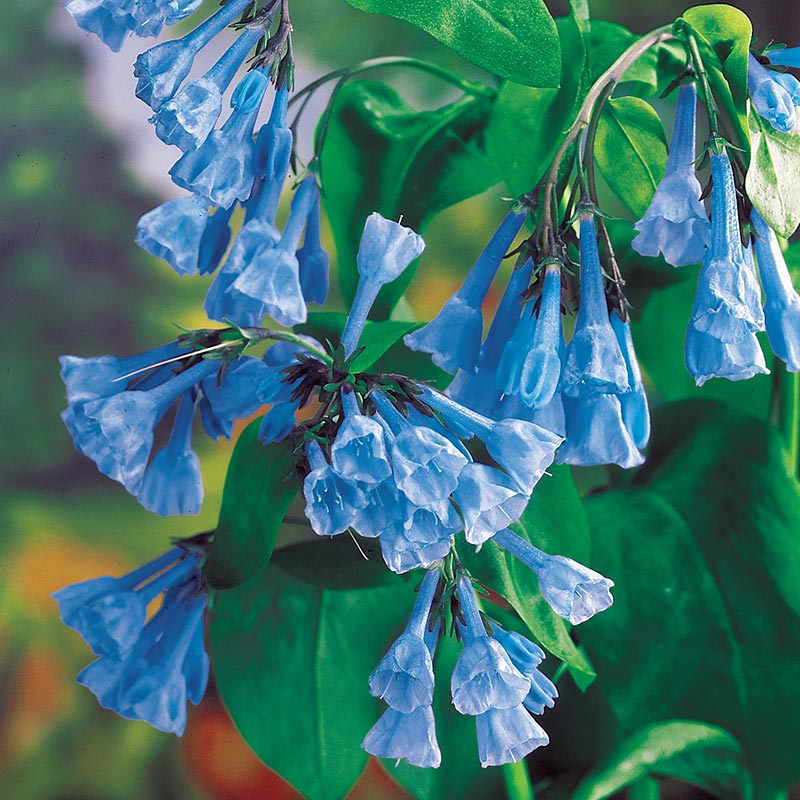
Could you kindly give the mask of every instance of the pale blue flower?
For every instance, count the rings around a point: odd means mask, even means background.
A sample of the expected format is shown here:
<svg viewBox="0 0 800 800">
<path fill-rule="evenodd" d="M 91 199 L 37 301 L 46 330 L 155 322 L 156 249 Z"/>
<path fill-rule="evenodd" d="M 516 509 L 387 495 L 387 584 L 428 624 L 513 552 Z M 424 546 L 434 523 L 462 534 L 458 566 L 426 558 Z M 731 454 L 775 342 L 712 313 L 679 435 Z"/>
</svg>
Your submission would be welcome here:
<svg viewBox="0 0 800 800">
<path fill-rule="evenodd" d="M 222 110 L 222 95 L 250 50 L 264 33 L 262 29 L 245 29 L 212 68 L 202 77 L 188 84 L 176 95 L 162 104 L 149 120 L 154 123 L 157 136 L 166 143 L 175 145 L 185 152 L 196 149 L 212 131 Z"/>
<path fill-rule="evenodd" d="M 645 256 L 655 257 L 662 253 L 665 260 L 673 266 L 682 266 L 701 262 L 710 240 L 710 225 L 705 207 L 701 199 L 702 189 L 695 173 L 696 102 L 697 96 L 695 83 L 688 83 L 680 87 L 670 148 L 664 177 L 657 187 L 650 206 L 642 219 L 633 225 L 639 233 L 631 242 L 633 249 Z"/>
<path fill-rule="evenodd" d="M 554 707 L 558 692 L 556 687 L 548 677 L 537 668 L 545 656 L 541 648 L 520 634 L 514 631 L 506 631 L 493 622 L 494 631 L 492 635 L 503 647 L 514 665 L 519 669 L 521 673 L 531 681 L 531 688 L 523 703 L 524 707 L 532 714 L 544 714 L 544 709 Z"/>
<path fill-rule="evenodd" d="M 190 33 L 180 39 L 161 43 L 139 55 L 134 65 L 134 75 L 138 79 L 135 94 L 155 111 L 166 101 L 172 98 L 190 71 L 197 53 L 247 8 L 250 0 L 231 0 Z"/>
<path fill-rule="evenodd" d="M 561 556 L 552 556 L 538 549 L 510 530 L 502 530 L 495 535 L 494 541 L 514 555 L 536 573 L 542 595 L 555 612 L 576 626 L 612 605 L 613 599 L 609 589 L 615 584 L 611 580 L 571 559 Z"/>
<path fill-rule="evenodd" d="M 473 266 L 459 290 L 450 297 L 438 315 L 425 326 L 405 336 L 404 341 L 411 349 L 431 353 L 433 362 L 443 369 L 452 373 L 459 368 L 474 373 L 480 350 L 483 331 L 483 320 L 481 307 L 505 255 L 524 222 L 526 213 L 512 213 L 507 216 Z M 458 337 L 452 334 L 458 330 Z"/>
<path fill-rule="evenodd" d="M 297 257 L 299 265 L 299 278 L 302 292 L 306 303 L 314 303 L 320 305 L 324 305 L 327 299 L 329 288 L 329 256 L 322 246 L 320 234 L 320 201 L 318 188 L 314 182 L 314 199 L 307 217 L 303 245 L 297 252 Z"/>
<path fill-rule="evenodd" d="M 785 48 L 769 50 L 766 54 L 768 56 L 770 63 L 795 68 L 800 68 L 800 47 L 794 47 L 792 48 Z"/>
<path fill-rule="evenodd" d="M 613 392 L 619 394 L 630 390 L 627 370 L 622 353 L 610 323 L 602 270 L 600 263 L 593 215 L 582 214 L 580 224 L 580 248 L 581 262 L 580 303 L 573 336 L 567 348 L 562 380 L 562 392 L 571 398 L 603 392 Z"/>
<path fill-rule="evenodd" d="M 751 333 L 734 342 L 725 342 L 714 336 L 698 330 L 691 321 L 688 327 L 685 348 L 685 364 L 688 371 L 695 379 L 697 386 L 702 386 L 709 378 L 722 377 L 734 381 L 751 379 L 755 374 L 769 374 L 756 333 Z"/>
<path fill-rule="evenodd" d="M 728 156 L 724 152 L 720 154 L 711 153 L 710 157 L 713 181 L 712 196 L 712 223 L 711 246 L 707 253 L 701 270 L 690 323 L 693 328 L 727 343 L 739 342 L 751 334 L 764 329 L 764 319 L 760 301 L 760 290 L 752 263 L 743 250 L 740 238 L 736 194 L 732 169 Z"/>
<path fill-rule="evenodd" d="M 380 533 L 380 544 L 385 564 L 393 571 L 400 574 L 419 567 L 427 568 L 450 553 L 454 533 L 462 527 L 460 519 L 452 505 L 445 500 L 438 509 L 419 508 L 402 496 L 394 522 Z"/>
<path fill-rule="evenodd" d="M 366 416 L 361 413 L 355 393 L 342 391 L 341 395 L 344 418 L 331 447 L 331 464 L 337 474 L 344 478 L 366 484 L 377 484 L 389 478 L 393 474 L 387 451 L 383 426 L 374 419 Z"/>
<path fill-rule="evenodd" d="M 476 716 L 479 756 L 482 767 L 496 766 L 519 761 L 535 749 L 549 744 L 549 738 L 547 734 L 530 715 L 522 704 L 508 709 L 493 708 Z"/>
<path fill-rule="evenodd" d="M 348 355 L 354 351 L 371 309 L 382 286 L 398 277 L 423 250 L 425 245 L 423 239 L 410 229 L 373 213 L 366 220 L 357 255 L 357 264 L 360 280 L 341 338 L 341 343 Z"/>
<path fill-rule="evenodd" d="M 647 398 L 643 384 L 640 369 L 633 344 L 629 320 L 622 321 L 616 309 L 611 312 L 610 320 L 626 365 L 628 374 L 628 379 L 631 391 L 619 395 L 623 421 L 631 437 L 637 448 L 643 448 L 647 446 L 650 434 L 650 418 Z"/>
<path fill-rule="evenodd" d="M 261 70 L 253 70 L 238 84 L 231 98 L 231 114 L 220 129 L 212 131 L 197 149 L 185 153 L 170 169 L 170 175 L 176 184 L 199 195 L 212 205 L 227 209 L 237 200 L 244 201 L 250 196 L 254 179 L 253 149 L 253 129 L 268 82 L 268 76 Z"/>
<path fill-rule="evenodd" d="M 750 53 L 748 63 L 748 89 L 753 106 L 758 114 L 769 122 L 775 130 L 786 133 L 794 129 L 796 121 L 795 106 L 800 105 L 800 83 L 788 73 L 778 73 L 767 69 Z"/>
<path fill-rule="evenodd" d="M 800 372 L 800 297 L 794 287 L 781 249 L 774 231 L 769 227 L 754 208 L 751 216 L 757 235 L 754 247 L 758 260 L 759 270 L 766 300 L 764 308 L 766 328 L 770 344 L 775 355 L 786 363 L 789 372 Z"/>
<path fill-rule="evenodd" d="M 191 391 L 186 391 L 181 398 L 169 442 L 155 456 L 147 467 L 137 497 L 139 501 L 146 509 L 160 516 L 183 515 L 196 515 L 201 511 L 204 493 L 199 458 L 191 448 L 192 423 L 195 411 L 195 401 Z"/>
<path fill-rule="evenodd" d="M 409 764 L 420 767 L 438 767 L 441 762 L 441 754 L 436 738 L 433 712 L 430 706 L 420 707 L 409 713 L 404 713 L 391 708 L 387 709 L 375 725 L 367 734 L 361 746 L 372 755 L 395 760 L 405 759 Z"/>
<path fill-rule="evenodd" d="M 548 266 L 545 272 L 538 316 L 534 313 L 533 304 L 523 313 L 513 335 L 504 348 L 497 372 L 498 387 L 508 395 L 517 395 L 530 409 L 544 408 L 551 402 L 557 391 L 561 374 L 564 345 L 561 323 L 561 274 L 559 266 Z"/>
</svg>

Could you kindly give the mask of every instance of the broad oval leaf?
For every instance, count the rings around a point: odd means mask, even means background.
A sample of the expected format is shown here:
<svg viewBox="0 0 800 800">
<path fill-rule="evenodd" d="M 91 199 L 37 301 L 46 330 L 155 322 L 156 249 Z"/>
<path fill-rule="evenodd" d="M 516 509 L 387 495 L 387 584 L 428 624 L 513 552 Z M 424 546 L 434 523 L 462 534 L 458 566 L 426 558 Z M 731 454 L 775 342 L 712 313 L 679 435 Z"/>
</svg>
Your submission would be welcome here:
<svg viewBox="0 0 800 800">
<path fill-rule="evenodd" d="M 219 521 L 204 572 L 205 578 L 213 588 L 228 588 L 241 584 L 258 572 L 270 557 L 283 518 L 299 487 L 294 468 L 290 443 L 286 441 L 265 447 L 257 440 L 261 419 L 252 422 L 240 435 L 233 452 L 226 476 Z"/>
<path fill-rule="evenodd" d="M 752 785 L 739 743 L 730 733 L 718 727 L 687 720 L 674 720 L 648 726 L 625 740 L 583 779 L 572 796 L 572 800 L 603 800 L 644 777 L 672 777 L 699 786 L 717 797 L 748 800 L 752 797 Z"/>
<path fill-rule="evenodd" d="M 800 710 L 800 555 L 796 544 L 800 538 L 800 486 L 789 474 L 779 434 L 764 422 L 720 405 L 687 402 L 654 415 L 654 438 L 650 460 L 634 477 L 640 488 L 604 493 L 587 499 L 593 537 L 593 565 L 616 579 L 615 606 L 581 627 L 581 637 L 598 669 L 599 680 L 623 729 L 630 733 L 649 723 L 686 717 L 727 729 L 738 739 L 751 766 L 756 790 L 766 797 L 800 778 L 796 752 L 796 720 Z"/>
<path fill-rule="evenodd" d="M 792 235 L 800 223 L 800 132 L 797 128 L 787 133 L 777 131 L 751 107 L 748 119 L 751 143 L 751 156 L 746 178 L 746 188 L 748 196 L 765 221 L 780 235 L 787 238 Z"/>
<path fill-rule="evenodd" d="M 344 85 L 336 97 L 321 152 L 321 176 L 325 209 L 333 230 L 338 260 L 339 280 L 346 303 L 352 301 L 358 281 L 356 256 L 364 222 L 369 214 L 376 211 L 389 219 L 403 218 L 404 224 L 421 234 L 427 222 L 440 210 L 481 192 L 501 179 L 483 150 L 483 133 L 494 97 L 492 93 L 464 97 L 436 110 L 418 112 L 409 107 L 393 89 L 381 83 L 370 81 L 355 81 Z M 373 311 L 374 317 L 386 319 L 414 276 L 415 268 L 413 264 L 397 279 L 383 289 Z"/>
<path fill-rule="evenodd" d="M 562 43 L 562 76 L 560 89 L 533 88 L 515 83 L 507 83 L 502 86 L 486 129 L 487 149 L 512 194 L 520 195 L 532 190 L 546 172 L 567 130 L 572 122 L 585 89 L 583 85 L 584 62 L 586 57 L 582 28 L 572 16 L 556 20 Z"/>
<path fill-rule="evenodd" d="M 633 97 L 609 99 L 602 111 L 597 129 L 594 152 L 598 167 L 609 185 L 623 203 L 637 218 L 641 218 L 648 209 L 657 185 L 664 176 L 667 154 L 666 140 L 662 124 L 658 115 L 651 105 L 642 99 Z"/>
<path fill-rule="evenodd" d="M 560 74 L 560 46 L 553 19 L 542 0 L 517 0 L 513 4 L 503 0 L 346 0 L 349 4 L 359 9 L 405 20 L 422 29 L 472 63 L 509 80 L 533 86 L 553 87 L 558 85 Z"/>
</svg>

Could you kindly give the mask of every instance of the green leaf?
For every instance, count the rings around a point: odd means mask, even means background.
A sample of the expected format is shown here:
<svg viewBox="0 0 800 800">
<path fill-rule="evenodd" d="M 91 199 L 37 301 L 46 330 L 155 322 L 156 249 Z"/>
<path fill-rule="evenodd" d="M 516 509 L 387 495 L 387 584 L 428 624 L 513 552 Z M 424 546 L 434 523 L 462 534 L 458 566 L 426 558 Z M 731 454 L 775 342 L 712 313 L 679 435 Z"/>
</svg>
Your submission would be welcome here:
<svg viewBox="0 0 800 800">
<path fill-rule="evenodd" d="M 751 157 L 746 179 L 747 193 L 754 206 L 770 226 L 780 235 L 787 238 L 792 235 L 800 223 L 800 132 L 796 129 L 787 133 L 777 131 L 752 108 L 748 120 L 751 142 Z"/>
<path fill-rule="evenodd" d="M 686 402 L 653 415 L 656 432 L 647 464 L 636 473 L 635 484 L 647 487 L 602 493 L 587 500 L 593 535 L 593 566 L 616 579 L 614 607 L 581 626 L 581 638 L 598 669 L 599 682 L 624 730 L 630 733 L 653 722 L 685 717 L 725 728 L 739 740 L 761 794 L 785 788 L 800 776 L 795 743 L 796 720 L 800 709 L 800 554 L 796 545 L 800 534 L 800 486 L 789 475 L 779 432 L 760 420 L 716 403 Z"/>
<path fill-rule="evenodd" d="M 749 49 L 752 36 L 752 25 L 746 14 L 734 7 L 723 4 L 700 5 L 689 9 L 681 17 L 698 36 L 701 54 L 711 85 L 712 91 L 738 133 L 740 140 L 737 145 L 746 149 L 748 145 L 747 117 L 747 82 Z"/>
<path fill-rule="evenodd" d="M 751 782 L 738 741 L 726 731 L 720 728 L 686 720 L 675 720 L 649 726 L 626 739 L 585 778 L 581 782 L 572 796 L 572 800 L 603 800 L 645 776 L 672 777 L 699 786 L 718 798 L 752 798 Z"/>
<path fill-rule="evenodd" d="M 657 185 L 663 177 L 666 165 L 667 151 L 665 134 L 658 114 L 645 100 L 633 97 L 611 98 L 603 108 L 597 130 L 594 152 L 598 167 L 611 188 L 636 218 L 641 218 L 648 209 Z"/>
<path fill-rule="evenodd" d="M 210 655 L 219 692 L 239 731 L 258 756 L 311 800 L 342 800 L 362 772 L 368 757 L 359 745 L 379 715 L 379 703 L 369 695 L 367 678 L 401 630 L 414 602 L 414 590 L 399 578 L 394 585 L 344 591 L 327 590 L 299 581 L 271 563 L 248 583 L 213 595 L 209 633 Z"/>
<path fill-rule="evenodd" d="M 270 557 L 281 523 L 292 500 L 298 491 L 290 443 L 286 440 L 265 447 L 257 440 L 261 419 L 252 422 L 240 435 L 230 461 L 225 481 L 219 521 L 204 572 L 205 578 L 212 587 L 223 589 L 241 584 L 257 573 Z"/>
<path fill-rule="evenodd" d="M 562 43 L 562 75 L 560 89 L 531 88 L 514 83 L 507 83 L 502 86 L 486 130 L 487 149 L 512 194 L 521 195 L 531 190 L 543 177 L 574 118 L 585 90 L 581 83 L 586 54 L 581 27 L 572 16 L 556 20 Z"/>
<path fill-rule="evenodd" d="M 490 539 L 477 551 L 469 544 L 459 548 L 460 557 L 473 576 L 508 602 L 527 626 L 530 632 L 543 647 L 566 663 L 576 681 L 584 689 L 591 683 L 595 675 L 592 666 L 569 636 L 570 626 L 551 609 L 540 593 L 535 572 Z M 568 466 L 555 466 L 551 468 L 552 477 L 544 476 L 535 488 L 527 508 L 513 530 L 537 547 L 553 554 L 565 555 L 587 563 L 589 559 L 589 529 L 587 519 Z M 569 525 L 562 524 L 565 519 L 569 519 Z"/>
<path fill-rule="evenodd" d="M 358 537 L 352 539 L 347 534 L 315 541 L 304 542 L 277 549 L 272 556 L 271 563 L 286 571 L 298 580 L 323 589 L 352 589 L 396 583 L 400 580 L 408 580 L 408 575 L 399 578 L 384 565 L 378 539 Z"/>
<path fill-rule="evenodd" d="M 558 86 L 560 72 L 560 49 L 554 21 L 542 0 L 517 0 L 513 4 L 502 0 L 346 0 L 349 4 L 359 9 L 405 20 L 422 29 L 469 61 L 504 78 L 532 86 Z"/>
<path fill-rule="evenodd" d="M 410 108 L 394 90 L 378 82 L 360 81 L 346 84 L 337 95 L 321 154 L 321 171 L 324 205 L 333 230 L 338 259 L 339 278 L 345 302 L 351 302 L 357 285 L 356 253 L 366 217 L 375 210 L 390 219 L 403 218 L 403 223 L 421 233 L 430 219 L 441 210 L 479 193 L 500 180 L 498 173 L 483 151 L 482 136 L 493 100 L 492 95 L 465 96 L 439 109 L 418 112 Z M 413 264 L 399 278 L 383 289 L 373 312 L 378 317 L 387 317 L 411 281 L 416 268 Z"/>
<path fill-rule="evenodd" d="M 416 323 L 396 321 L 382 321 L 378 322 L 366 322 L 359 346 L 363 346 L 363 350 L 354 361 L 352 368 L 353 372 L 366 372 L 396 344 L 401 340 L 404 335 L 421 327 L 425 323 Z"/>
</svg>

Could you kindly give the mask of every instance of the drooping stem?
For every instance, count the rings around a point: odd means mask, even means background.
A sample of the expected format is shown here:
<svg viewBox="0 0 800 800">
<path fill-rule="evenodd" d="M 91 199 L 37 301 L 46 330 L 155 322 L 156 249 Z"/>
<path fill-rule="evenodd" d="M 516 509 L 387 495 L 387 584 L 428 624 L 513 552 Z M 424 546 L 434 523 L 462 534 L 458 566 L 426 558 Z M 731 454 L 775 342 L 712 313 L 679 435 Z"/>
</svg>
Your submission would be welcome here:
<svg viewBox="0 0 800 800">
<path fill-rule="evenodd" d="M 595 105 L 610 86 L 612 90 L 621 79 L 628 68 L 643 54 L 661 42 L 678 39 L 671 31 L 671 26 L 663 26 L 643 36 L 629 47 L 595 82 L 587 93 L 575 119 L 555 155 L 545 179 L 542 201 L 542 227 L 545 232 L 544 240 L 549 240 L 549 232 L 553 226 L 553 192 L 558 179 L 559 167 L 566 153 L 585 127 L 590 123 Z"/>
<path fill-rule="evenodd" d="M 502 772 L 506 793 L 509 800 L 534 800 L 534 793 L 529 774 L 524 759 L 517 762 L 507 763 L 502 766 Z"/>
<path fill-rule="evenodd" d="M 713 95 L 711 90 L 707 73 L 699 51 L 696 37 L 684 27 L 686 35 L 686 42 L 689 50 L 693 68 L 702 88 L 705 100 L 709 123 L 710 138 L 714 138 L 718 135 L 719 127 L 719 109 Z"/>
</svg>

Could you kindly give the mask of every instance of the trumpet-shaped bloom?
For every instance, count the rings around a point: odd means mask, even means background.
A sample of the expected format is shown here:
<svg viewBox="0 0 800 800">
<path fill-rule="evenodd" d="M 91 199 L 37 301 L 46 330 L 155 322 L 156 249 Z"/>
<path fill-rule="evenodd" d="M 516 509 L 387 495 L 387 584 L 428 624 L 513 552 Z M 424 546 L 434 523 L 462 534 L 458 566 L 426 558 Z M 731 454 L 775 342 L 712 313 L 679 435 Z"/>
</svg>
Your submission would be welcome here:
<svg viewBox="0 0 800 800">
<path fill-rule="evenodd" d="M 438 767 L 441 762 L 441 754 L 436 738 L 433 712 L 431 706 L 422 706 L 409 713 L 404 713 L 391 708 L 387 709 L 375 725 L 367 734 L 361 746 L 370 754 L 380 757 L 399 760 L 404 759 L 410 764 L 420 767 Z"/>
<path fill-rule="evenodd" d="M 526 218 L 524 213 L 512 213 L 507 216 L 473 266 L 459 290 L 450 297 L 437 316 L 426 325 L 404 337 L 405 344 L 412 349 L 431 353 L 433 362 L 448 372 L 455 372 L 458 368 L 473 372 L 479 355 L 483 330 L 483 321 L 481 307 L 505 255 Z M 453 336 L 453 331 L 458 331 L 458 337 Z"/>
<path fill-rule="evenodd" d="M 222 95 L 249 51 L 264 33 L 259 29 L 245 29 L 234 43 L 204 76 L 186 85 L 182 90 L 160 106 L 150 120 L 155 126 L 157 136 L 167 144 L 174 144 L 186 153 L 199 147 L 213 129 L 222 111 Z"/>
<path fill-rule="evenodd" d="M 757 374 L 769 374 L 756 333 L 747 334 L 744 338 L 734 342 L 725 342 L 714 336 L 699 330 L 690 322 L 687 332 L 685 347 L 685 364 L 689 373 L 695 378 L 697 386 L 701 386 L 710 378 L 723 377 L 733 381 L 750 379 Z"/>
<path fill-rule="evenodd" d="M 212 131 L 204 141 L 195 149 L 185 153 L 169 171 L 176 184 L 199 195 L 210 204 L 226 209 L 230 208 L 236 200 L 245 201 L 250 195 L 254 179 L 253 150 L 253 129 L 268 82 L 267 76 L 260 70 L 253 70 L 238 84 L 231 99 L 232 112 L 222 128 Z"/>
<path fill-rule="evenodd" d="M 726 343 L 738 342 L 755 332 L 764 329 L 764 319 L 760 301 L 760 291 L 751 260 L 743 250 L 740 239 L 735 185 L 731 165 L 726 153 L 710 155 L 713 180 L 712 197 L 712 225 L 711 246 L 707 253 L 701 270 L 690 323 L 697 331 L 708 334 Z"/>
<path fill-rule="evenodd" d="M 754 208 L 751 217 L 758 237 L 755 242 L 755 249 L 758 260 L 759 270 L 766 299 L 764 309 L 766 328 L 770 344 L 775 355 L 786 363 L 788 372 L 800 372 L 800 297 L 794 287 L 782 252 L 775 234 Z"/>
<path fill-rule="evenodd" d="M 554 707 L 558 692 L 551 680 L 539 670 L 538 666 L 544 658 L 544 652 L 536 645 L 525 637 L 513 631 L 506 631 L 493 623 L 494 629 L 493 637 L 501 644 L 514 665 L 519 669 L 521 673 L 531 681 L 531 688 L 523 703 L 526 709 L 532 714 L 543 714 L 545 709 Z"/>
<path fill-rule="evenodd" d="M 800 84 L 797 79 L 787 73 L 777 73 L 767 69 L 750 53 L 748 64 L 748 90 L 754 107 L 758 114 L 769 122 L 776 131 L 788 132 L 794 129 L 796 121 L 795 106 L 800 105 Z"/>
<path fill-rule="evenodd" d="M 702 190 L 695 173 L 696 102 L 697 96 L 695 84 L 691 83 L 680 87 L 669 154 L 664 177 L 657 188 L 650 206 L 644 217 L 633 226 L 639 232 L 630 245 L 642 255 L 654 257 L 662 253 L 665 260 L 673 266 L 682 266 L 701 262 L 710 241 L 710 224 L 704 204 L 700 199 Z"/>
<path fill-rule="evenodd" d="M 650 434 L 650 418 L 647 398 L 642 381 L 641 373 L 634 349 L 629 320 L 622 321 L 615 309 L 609 317 L 623 355 L 628 373 L 628 380 L 632 391 L 619 395 L 623 421 L 633 440 L 638 448 L 643 448 L 647 446 Z"/>
<path fill-rule="evenodd" d="M 134 75 L 138 79 L 135 94 L 155 111 L 166 101 L 172 98 L 191 69 L 195 57 L 200 50 L 247 8 L 250 0 L 230 0 L 226 4 L 190 33 L 180 39 L 161 43 L 139 55 L 134 66 Z"/>
<path fill-rule="evenodd" d="M 493 708 L 476 716 L 476 724 L 480 762 L 482 767 L 495 766 L 519 761 L 535 749 L 549 744 L 549 736 L 525 709 L 522 704 L 508 709 Z"/>
<path fill-rule="evenodd" d="M 613 464 L 629 469 L 644 463 L 644 458 L 639 451 L 624 418 L 621 400 L 622 395 L 611 393 L 598 393 L 575 398 L 563 397 L 566 429 L 566 440 L 556 454 L 556 462 L 582 466 Z"/>
<path fill-rule="evenodd" d="M 502 530 L 495 535 L 494 540 L 520 560 L 536 573 L 542 595 L 555 612 L 576 626 L 612 605 L 613 601 L 610 589 L 615 584 L 611 580 L 571 559 L 561 556 L 552 556 L 540 550 L 509 530 Z"/>
<path fill-rule="evenodd" d="M 392 475 L 392 467 L 389 461 L 385 440 L 384 430 L 379 421 L 361 414 L 354 392 L 341 392 L 342 402 L 345 418 L 337 433 L 331 448 L 331 461 L 334 471 L 343 478 L 367 484 L 381 483 Z"/>
<path fill-rule="evenodd" d="M 581 276 L 580 287 L 580 304 L 573 336 L 567 348 L 562 380 L 562 392 L 571 398 L 604 392 L 624 393 L 630 390 L 627 368 L 616 337 L 610 323 L 593 217 L 585 214 L 581 216 L 580 227 Z"/>
</svg>

